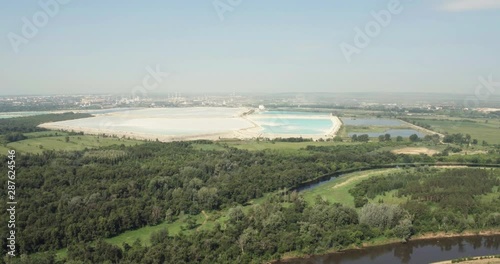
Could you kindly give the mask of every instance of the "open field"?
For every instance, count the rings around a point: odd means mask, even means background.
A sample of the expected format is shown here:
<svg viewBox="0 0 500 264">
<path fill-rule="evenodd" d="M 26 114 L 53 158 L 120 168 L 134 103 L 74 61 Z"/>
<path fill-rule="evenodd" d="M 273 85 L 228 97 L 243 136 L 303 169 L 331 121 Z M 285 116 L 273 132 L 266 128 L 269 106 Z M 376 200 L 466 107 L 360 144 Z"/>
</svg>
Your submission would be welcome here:
<svg viewBox="0 0 500 264">
<path fill-rule="evenodd" d="M 164 229 L 168 231 L 169 235 L 176 235 L 182 231 L 187 233 L 192 232 L 197 229 L 186 230 L 182 230 L 184 225 L 186 225 L 187 215 L 184 215 L 172 223 L 168 223 L 165 221 L 157 225 L 153 226 L 148 226 L 140 228 L 135 230 L 131 230 L 114 237 L 105 239 L 105 241 L 111 244 L 116 246 L 123 247 L 124 243 L 131 245 L 138 239 L 142 245 L 150 245 L 150 238 L 153 233 L 158 232 Z M 202 213 L 191 217 L 196 221 L 197 228 L 201 228 L 205 218 Z M 57 259 L 64 259 L 67 255 L 67 247 L 56 251 Z M 205 226 L 204 224 L 203 228 L 207 228 L 208 221 Z"/>
<path fill-rule="evenodd" d="M 420 154 L 433 155 L 439 152 L 437 150 L 424 147 L 407 147 L 405 148 L 395 149 L 391 151 L 396 154 L 403 154 L 416 155 Z"/>
<path fill-rule="evenodd" d="M 398 197 L 396 196 L 397 190 L 391 190 L 393 191 L 386 192 L 386 193 L 382 195 L 378 195 L 374 198 L 373 199 L 369 199 L 369 201 L 373 203 L 377 203 L 381 200 L 384 202 L 382 203 L 391 204 L 400 204 L 405 202 L 406 200 L 407 202 L 407 197 Z"/>
<path fill-rule="evenodd" d="M 27 137 L 28 139 L 35 138 L 45 137 L 60 136 L 65 136 L 69 134 L 69 133 L 61 131 L 54 131 L 48 130 L 50 131 L 43 131 L 27 133 L 23 133 L 23 135 Z"/>
<path fill-rule="evenodd" d="M 10 149 L 11 148 L 5 147 L 2 145 L 0 145 L 0 156 L 6 156 L 8 152 Z"/>
<path fill-rule="evenodd" d="M 329 111 L 334 113 L 340 113 L 342 118 L 343 117 L 359 117 L 357 118 L 366 117 L 376 117 L 384 113 L 383 112 L 383 111 L 376 110 L 356 109 L 348 109 L 344 108 L 340 109 L 335 109 L 335 108 Z"/>
<path fill-rule="evenodd" d="M 231 147 L 235 147 L 239 149 L 249 150 L 252 151 L 256 151 L 268 149 L 277 150 L 298 150 L 306 147 L 310 145 L 315 146 L 329 146 L 343 144 L 351 144 L 353 143 L 337 142 L 330 141 L 328 142 L 280 142 L 262 141 L 258 142 L 251 140 L 253 141 L 221 141 L 220 144 L 226 144 Z"/>
<path fill-rule="evenodd" d="M 230 147 L 234 147 L 240 149 L 252 151 L 270 150 L 291 151 L 295 151 L 306 148 L 308 146 L 328 146 L 351 145 L 365 144 L 361 142 L 352 142 L 348 140 L 342 142 L 328 141 L 320 142 L 316 141 L 304 142 L 279 142 L 263 141 L 257 142 L 254 140 L 238 140 L 228 141 L 224 140 L 217 143 L 221 146 L 217 148 L 217 144 L 210 145 L 202 144 L 195 144 L 195 146 L 201 149 L 208 149 L 223 150 L 223 146 L 226 145 Z M 380 143 L 386 145 L 381 145 L 377 151 L 389 151 L 407 146 L 421 146 L 440 151 L 444 150 L 445 145 L 441 145 L 437 146 L 433 144 L 423 142 L 413 143 L 406 140 L 402 142 L 396 142 L 393 140 L 392 142 Z M 373 140 L 370 142 L 378 142 L 378 138 L 377 140 Z"/>
<path fill-rule="evenodd" d="M 498 198 L 498 187 L 499 186 L 495 186 L 492 193 L 485 194 L 480 197 L 481 201 L 484 202 L 491 202 Z M 495 189 L 496 187 L 497 189 Z"/>
<path fill-rule="evenodd" d="M 93 148 L 104 147 L 112 145 L 123 145 L 128 146 L 142 143 L 142 141 L 123 139 L 106 137 L 106 138 L 90 135 L 81 135 L 69 136 L 69 140 L 67 143 L 64 134 L 60 136 L 38 137 L 34 137 L 23 140 L 7 144 L 7 148 L 14 149 L 19 152 L 30 153 L 41 153 L 45 150 L 53 150 L 74 151 L 83 150 L 86 148 Z M 41 133 L 40 131 L 35 133 Z"/>
<path fill-rule="evenodd" d="M 393 129 L 409 129 L 412 127 L 406 126 L 357 126 L 347 125 L 345 126 L 346 130 L 346 133 L 355 133 L 382 133 L 388 130 Z"/>
<path fill-rule="evenodd" d="M 318 195 L 328 202 L 333 203 L 339 203 L 343 204 L 347 206 L 354 207 L 354 199 L 352 195 L 348 192 L 351 188 L 364 179 L 371 177 L 383 175 L 392 171 L 401 170 L 399 169 L 392 168 L 390 169 L 381 169 L 366 171 L 351 173 L 346 176 L 342 176 L 331 181 L 327 183 L 321 185 L 311 190 L 306 190 L 302 192 L 304 198 L 308 203 L 313 204 L 315 200 Z"/>
<path fill-rule="evenodd" d="M 424 142 L 426 141 L 416 142 L 404 141 L 402 142 L 398 142 L 393 145 L 386 146 L 382 147 L 376 151 L 390 151 L 397 154 L 402 151 L 403 152 L 408 152 L 408 154 L 419 154 L 420 150 L 430 152 L 440 152 L 446 149 L 449 145 L 443 144 L 438 144 L 431 142 Z M 480 146 L 475 146 L 478 147 Z"/>
<path fill-rule="evenodd" d="M 170 235 L 174 235 L 180 233 L 187 220 L 187 215 L 181 217 L 172 223 L 163 222 L 155 226 L 148 226 L 138 229 L 125 232 L 117 236 L 107 239 L 106 238 L 106 242 L 119 246 L 123 246 L 123 243 L 133 244 L 135 240 L 139 239 L 143 245 L 150 245 L 150 236 L 154 233 L 166 229 Z M 191 217 L 196 221 L 196 225 L 200 225 L 204 222 L 205 218 L 202 214 L 199 214 Z M 196 229 L 192 229 L 191 230 L 187 230 L 184 232 L 191 232 Z"/>
<path fill-rule="evenodd" d="M 491 119 L 458 119 L 456 118 L 452 119 L 448 119 L 412 118 L 412 120 L 427 124 L 431 126 L 431 130 L 441 133 L 455 134 L 458 133 L 466 134 L 470 134 L 473 139 L 477 139 L 480 143 L 484 140 L 491 144 L 500 144 L 500 138 L 498 135 L 500 132 L 500 121 Z"/>
<path fill-rule="evenodd" d="M 295 107 L 277 107 L 272 110 L 279 111 L 296 111 L 316 113 L 333 113 L 334 115 L 338 115 L 342 117 L 376 117 L 379 115 L 383 114 L 383 111 L 377 110 L 358 109 L 338 108 L 321 108 L 301 107 L 298 109 Z"/>
<path fill-rule="evenodd" d="M 213 151 L 211 150 L 220 151 L 225 151 L 226 149 L 220 144 L 215 143 L 213 144 L 207 144 L 197 143 L 193 143 L 192 146 L 195 149 L 203 150 L 208 151 Z"/>
</svg>

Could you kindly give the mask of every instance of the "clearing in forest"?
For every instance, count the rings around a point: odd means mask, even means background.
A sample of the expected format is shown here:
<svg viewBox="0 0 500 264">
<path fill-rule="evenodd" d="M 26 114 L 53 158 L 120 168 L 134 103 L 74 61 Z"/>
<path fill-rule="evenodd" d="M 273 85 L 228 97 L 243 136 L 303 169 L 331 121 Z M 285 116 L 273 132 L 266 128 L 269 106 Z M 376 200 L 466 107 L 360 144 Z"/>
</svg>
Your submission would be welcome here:
<svg viewBox="0 0 500 264">
<path fill-rule="evenodd" d="M 408 148 L 404 148 L 392 150 L 393 153 L 398 154 L 403 154 L 414 155 L 425 154 L 430 156 L 435 154 L 439 152 L 436 150 L 423 147 L 406 147 Z"/>
</svg>

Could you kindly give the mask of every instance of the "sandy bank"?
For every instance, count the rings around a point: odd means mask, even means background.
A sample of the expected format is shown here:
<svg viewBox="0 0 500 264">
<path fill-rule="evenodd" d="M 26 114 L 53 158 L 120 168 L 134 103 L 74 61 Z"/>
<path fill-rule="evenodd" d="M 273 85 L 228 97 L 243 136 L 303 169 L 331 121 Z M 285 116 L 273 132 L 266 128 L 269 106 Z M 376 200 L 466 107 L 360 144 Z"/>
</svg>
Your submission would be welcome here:
<svg viewBox="0 0 500 264">
<path fill-rule="evenodd" d="M 480 257 L 473 257 L 473 260 L 461 261 L 457 263 L 466 264 L 496 264 L 500 263 L 500 258 L 498 258 L 494 256 L 484 256 Z M 442 264 L 455 263 L 451 261 L 453 260 L 448 260 L 446 261 L 434 262 L 431 264 Z"/>
<path fill-rule="evenodd" d="M 100 128 L 98 129 L 86 127 L 61 125 L 56 123 L 45 123 L 38 126 L 40 127 L 52 130 L 72 131 L 77 132 L 83 132 L 84 134 L 95 135 L 100 135 L 105 134 L 111 136 L 130 138 L 141 140 L 156 140 L 164 142 L 196 140 L 202 139 L 211 140 L 241 138 L 241 135 L 236 132 L 238 131 L 231 131 L 220 133 L 197 134 L 195 135 L 166 135 L 156 134 L 142 133 L 123 131 L 119 131 L 111 129 L 106 129 Z"/>
<path fill-rule="evenodd" d="M 439 152 L 438 151 L 431 149 L 423 147 L 405 147 L 407 148 L 395 149 L 390 152 L 397 154 L 405 154 L 414 155 L 425 154 L 430 156 L 435 154 Z"/>
<path fill-rule="evenodd" d="M 342 124 L 339 118 L 331 115 L 332 126 L 330 130 L 324 134 L 287 134 L 263 133 L 264 129 L 246 113 L 251 113 L 251 109 L 245 108 L 238 109 L 230 113 L 221 114 L 221 109 L 206 109 L 210 110 L 216 110 L 209 113 L 199 112 L 201 109 L 177 109 L 173 112 L 166 112 L 161 109 L 150 109 L 132 110 L 124 112 L 114 112 L 88 118 L 41 124 L 39 127 L 54 130 L 71 131 L 94 135 L 104 134 L 112 136 L 131 138 L 142 140 L 156 140 L 164 142 L 205 139 L 206 140 L 233 139 L 240 139 L 271 138 L 269 139 L 298 137 L 309 138 L 316 140 L 335 136 Z M 196 117 L 196 112 L 201 115 Z"/>
</svg>

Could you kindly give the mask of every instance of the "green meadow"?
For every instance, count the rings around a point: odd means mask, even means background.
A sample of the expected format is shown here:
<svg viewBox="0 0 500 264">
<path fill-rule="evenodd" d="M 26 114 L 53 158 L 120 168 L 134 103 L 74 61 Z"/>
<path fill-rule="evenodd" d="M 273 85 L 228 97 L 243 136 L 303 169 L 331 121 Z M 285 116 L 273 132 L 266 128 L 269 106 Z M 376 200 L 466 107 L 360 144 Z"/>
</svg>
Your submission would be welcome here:
<svg viewBox="0 0 500 264">
<path fill-rule="evenodd" d="M 498 136 L 500 132 L 500 120 L 492 119 L 455 119 L 457 118 L 449 119 L 429 119 L 419 118 L 413 120 L 430 125 L 432 130 L 441 133 L 455 134 L 459 133 L 466 134 L 470 134 L 473 139 L 477 139 L 480 143 L 484 140 L 491 144 L 500 144 L 500 137 Z"/>
<path fill-rule="evenodd" d="M 9 150 L 11 149 L 2 145 L 0 145 L 0 156 L 4 156 L 2 155 L 6 156 L 7 155 Z"/>
<path fill-rule="evenodd" d="M 125 139 L 108 137 L 101 137 L 93 135 L 78 135 L 66 136 L 66 133 L 56 132 L 49 133 L 45 132 L 26 133 L 27 139 L 15 142 L 9 143 L 3 148 L 11 149 L 15 149 L 17 152 L 32 153 L 36 154 L 41 153 L 45 150 L 66 151 L 77 151 L 87 149 L 111 146 L 112 145 L 119 145 L 123 144 L 126 146 L 141 144 L 143 141 Z M 59 133 L 56 137 L 55 133 Z"/>
<path fill-rule="evenodd" d="M 326 142 L 318 142 L 314 141 L 304 142 L 282 142 L 262 141 L 248 140 L 244 141 L 240 140 L 234 140 L 232 141 L 221 141 L 219 144 L 240 149 L 252 151 L 259 151 L 268 149 L 273 150 L 294 151 L 306 148 L 308 146 L 329 146 L 347 144 L 351 145 L 354 143 L 346 142 L 336 142 L 330 141 Z"/>
<path fill-rule="evenodd" d="M 392 168 L 390 169 L 378 169 L 374 170 L 357 172 L 348 174 L 337 178 L 329 182 L 325 183 L 310 190 L 306 190 L 302 192 L 303 197 L 308 203 L 313 204 L 318 196 L 327 201 L 331 203 L 339 203 L 343 204 L 347 206 L 354 207 L 354 198 L 349 192 L 350 189 L 363 180 L 371 177 L 384 175 L 389 172 L 399 170 L 401 169 L 396 169 Z"/>
<path fill-rule="evenodd" d="M 345 125 L 343 130 L 341 130 L 341 133 L 338 133 L 343 137 L 348 137 L 349 133 L 357 133 L 358 135 L 362 134 L 373 133 L 383 133 L 386 131 L 393 129 L 411 129 L 411 127 L 405 125 L 397 126 L 359 126 Z"/>
</svg>

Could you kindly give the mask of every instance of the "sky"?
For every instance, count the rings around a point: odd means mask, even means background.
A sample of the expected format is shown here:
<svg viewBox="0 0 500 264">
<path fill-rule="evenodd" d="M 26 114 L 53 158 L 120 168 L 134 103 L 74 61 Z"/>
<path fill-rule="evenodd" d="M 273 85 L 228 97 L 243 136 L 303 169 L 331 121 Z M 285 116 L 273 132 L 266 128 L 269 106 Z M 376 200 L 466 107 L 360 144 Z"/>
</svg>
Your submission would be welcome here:
<svg viewBox="0 0 500 264">
<path fill-rule="evenodd" d="M 0 12 L 0 95 L 24 94 L 141 93 L 213 93 L 352 92 L 409 92 L 474 94 L 482 78 L 500 81 L 500 0 L 399 0 L 337 1 L 327 0 L 309 1 L 287 0 L 203 0 L 181 1 L 157 0 L 131 1 L 61 0 L 15 1 L 2 0 Z"/>
</svg>

